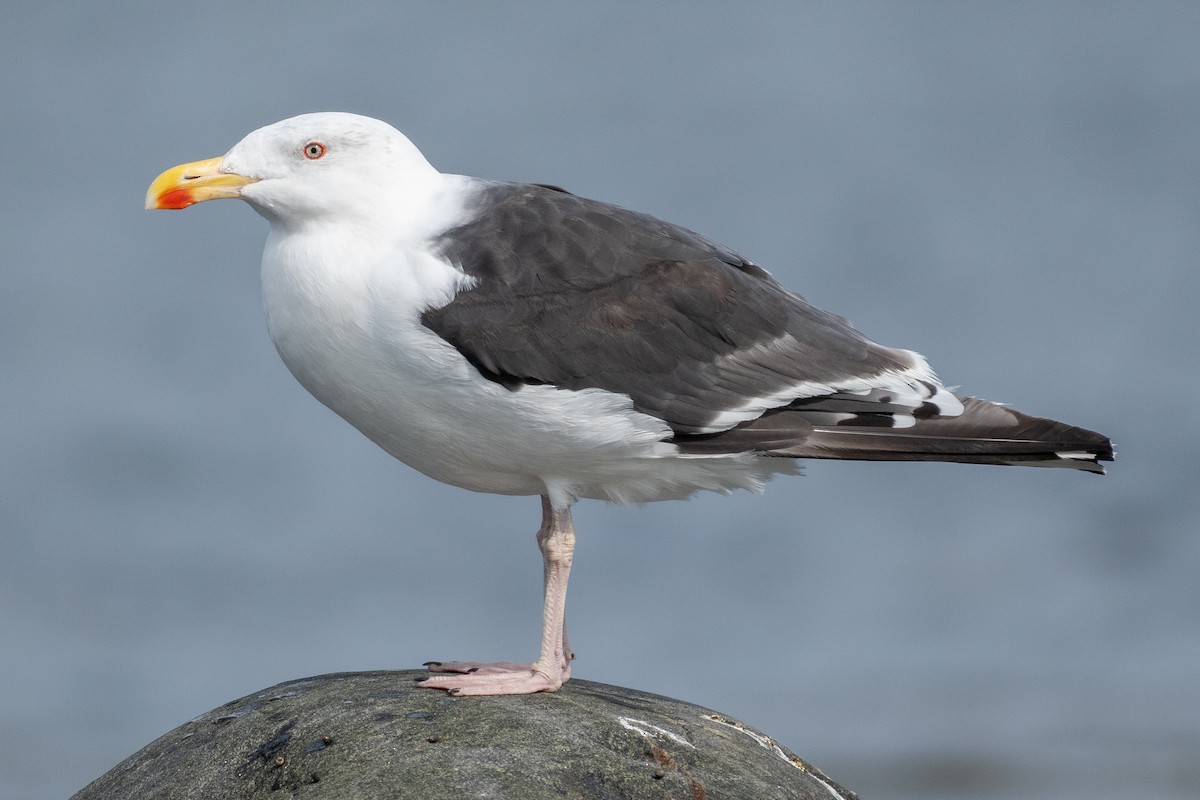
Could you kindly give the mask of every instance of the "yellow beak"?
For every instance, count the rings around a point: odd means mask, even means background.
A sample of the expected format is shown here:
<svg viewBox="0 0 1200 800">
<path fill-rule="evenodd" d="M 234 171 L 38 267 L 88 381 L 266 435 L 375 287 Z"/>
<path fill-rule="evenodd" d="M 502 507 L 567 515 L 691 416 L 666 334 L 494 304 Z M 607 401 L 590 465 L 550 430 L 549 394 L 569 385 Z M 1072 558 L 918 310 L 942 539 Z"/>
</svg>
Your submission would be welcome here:
<svg viewBox="0 0 1200 800">
<path fill-rule="evenodd" d="M 240 197 L 241 188 L 259 179 L 221 171 L 222 157 L 179 165 L 167 170 L 157 177 L 149 187 L 146 197 L 146 209 L 181 209 L 196 203 L 212 199 Z"/>
</svg>

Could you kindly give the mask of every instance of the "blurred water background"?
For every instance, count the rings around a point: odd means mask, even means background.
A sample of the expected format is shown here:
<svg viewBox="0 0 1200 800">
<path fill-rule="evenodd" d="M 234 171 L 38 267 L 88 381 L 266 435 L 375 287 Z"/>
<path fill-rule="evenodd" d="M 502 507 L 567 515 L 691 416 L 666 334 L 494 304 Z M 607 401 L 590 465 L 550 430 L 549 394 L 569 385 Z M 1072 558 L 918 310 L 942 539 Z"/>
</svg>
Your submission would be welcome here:
<svg viewBox="0 0 1200 800">
<path fill-rule="evenodd" d="M 240 203 L 208 204 L 179 214 L 141 211 L 145 186 L 165 166 L 220 154 L 251 129 L 306 110 L 348 110 L 385 118 L 405 131 L 443 171 L 552 183 L 682 223 L 742 251 L 819 305 L 846 315 L 876 340 L 924 352 L 949 385 L 1112 435 L 1121 452 L 1111 476 L 945 465 L 810 463 L 805 478 L 775 481 L 765 496 L 710 497 L 632 509 L 583 502 L 569 608 L 577 675 L 702 703 L 764 730 L 867 798 L 1194 798 L 1200 794 L 1200 488 L 1197 484 L 1200 313 L 1200 5 L 1186 2 L 637 4 L 300 2 L 255 4 L 11 4 L 0 35 L 0 708 L 0 797 L 62 799 L 165 731 L 219 704 L 283 680 L 332 671 L 413 667 L 430 658 L 527 658 L 536 650 L 539 607 L 538 500 L 474 495 L 436 484 L 392 460 L 309 397 L 278 362 L 263 328 L 257 270 L 266 224 Z"/>
</svg>

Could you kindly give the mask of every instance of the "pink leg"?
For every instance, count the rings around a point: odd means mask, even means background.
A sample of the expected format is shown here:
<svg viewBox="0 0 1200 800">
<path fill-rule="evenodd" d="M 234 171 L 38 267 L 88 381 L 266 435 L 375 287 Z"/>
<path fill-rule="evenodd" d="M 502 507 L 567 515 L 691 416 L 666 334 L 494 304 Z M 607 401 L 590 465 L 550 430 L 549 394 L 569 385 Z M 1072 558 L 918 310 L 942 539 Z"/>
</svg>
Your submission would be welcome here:
<svg viewBox="0 0 1200 800">
<path fill-rule="evenodd" d="M 507 662 L 488 663 L 466 662 L 430 662 L 426 664 L 431 672 L 452 674 L 433 675 L 419 683 L 422 687 L 442 689 L 453 695 L 491 695 L 524 694 L 546 691 L 556 691 L 570 676 L 570 662 L 575 657 L 569 648 L 565 624 L 565 601 L 575 539 L 569 506 L 554 510 L 549 498 L 542 496 L 543 521 L 536 538 L 544 561 L 544 605 L 541 644 L 539 659 L 532 664 Z"/>
</svg>

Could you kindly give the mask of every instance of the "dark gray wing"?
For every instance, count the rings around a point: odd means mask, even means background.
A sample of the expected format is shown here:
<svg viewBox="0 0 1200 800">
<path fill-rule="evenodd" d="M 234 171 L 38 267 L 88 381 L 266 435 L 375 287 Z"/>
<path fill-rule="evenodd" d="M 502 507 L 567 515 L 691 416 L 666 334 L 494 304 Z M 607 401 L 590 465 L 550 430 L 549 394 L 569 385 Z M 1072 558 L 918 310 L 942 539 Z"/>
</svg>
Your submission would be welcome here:
<svg viewBox="0 0 1200 800">
<path fill-rule="evenodd" d="M 912 354 L 872 343 L 840 317 L 820 310 L 786 290 L 751 261 L 693 232 L 648 216 L 539 185 L 482 183 L 474 220 L 444 233 L 437 242 L 440 252 L 476 281 L 446 305 L 425 311 L 422 322 L 459 350 L 484 376 L 517 390 L 523 384 L 549 384 L 568 389 L 599 388 L 630 396 L 637 409 L 665 420 L 678 434 L 694 434 L 726 429 L 762 411 L 739 418 L 735 410 L 758 406 L 784 406 L 796 397 L 826 393 L 832 387 L 883 374 L 910 372 L 917 365 Z"/>
</svg>

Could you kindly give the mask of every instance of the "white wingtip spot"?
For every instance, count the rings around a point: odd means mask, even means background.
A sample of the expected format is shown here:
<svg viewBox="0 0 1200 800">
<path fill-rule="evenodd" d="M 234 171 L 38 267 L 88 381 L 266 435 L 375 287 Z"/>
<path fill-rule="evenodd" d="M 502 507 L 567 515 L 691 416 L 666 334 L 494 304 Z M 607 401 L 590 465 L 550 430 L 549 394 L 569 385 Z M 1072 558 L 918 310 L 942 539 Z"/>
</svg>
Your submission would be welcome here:
<svg viewBox="0 0 1200 800">
<path fill-rule="evenodd" d="M 960 399 L 949 390 L 943 387 L 938 386 L 933 394 L 928 401 L 937 407 L 939 415 L 952 417 L 961 415 L 964 411 L 964 407 Z"/>
</svg>

